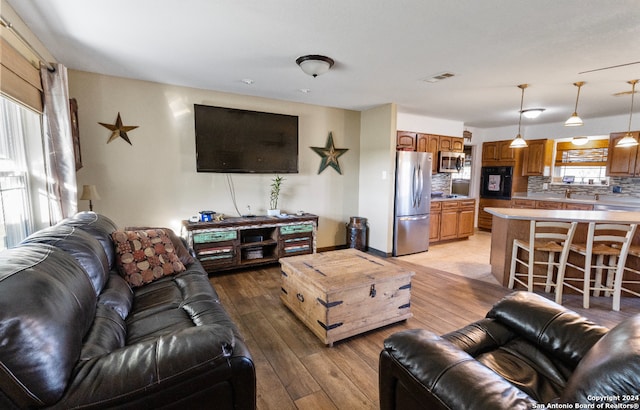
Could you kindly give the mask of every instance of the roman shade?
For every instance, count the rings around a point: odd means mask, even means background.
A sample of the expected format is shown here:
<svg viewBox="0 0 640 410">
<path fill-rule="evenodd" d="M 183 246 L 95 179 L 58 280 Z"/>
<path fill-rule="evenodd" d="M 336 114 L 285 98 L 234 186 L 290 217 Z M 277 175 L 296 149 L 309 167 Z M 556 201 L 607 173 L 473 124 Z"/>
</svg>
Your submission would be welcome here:
<svg viewBox="0 0 640 410">
<path fill-rule="evenodd" d="M 42 112 L 42 87 L 39 69 L 35 67 L 32 63 L 13 47 L 9 43 L 5 38 L 0 38 L 1 44 L 0 43 L 1 55 L 0 64 L 1 74 L 0 91 L 5 95 L 19 102 L 40 113 Z"/>
</svg>

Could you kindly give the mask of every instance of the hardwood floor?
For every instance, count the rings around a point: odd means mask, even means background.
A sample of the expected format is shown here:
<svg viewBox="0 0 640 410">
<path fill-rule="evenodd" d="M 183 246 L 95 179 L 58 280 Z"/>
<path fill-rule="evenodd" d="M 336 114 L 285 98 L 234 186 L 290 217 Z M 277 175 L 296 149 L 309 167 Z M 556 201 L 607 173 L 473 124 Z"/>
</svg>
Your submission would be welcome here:
<svg viewBox="0 0 640 410">
<path fill-rule="evenodd" d="M 408 320 L 337 342 L 329 349 L 280 302 L 280 270 L 278 265 L 211 276 L 210 280 L 216 288 L 223 304 L 238 325 L 247 342 L 256 366 L 257 378 L 257 409 L 378 409 L 378 357 L 386 337 L 403 329 L 422 328 L 441 334 L 452 331 L 483 317 L 495 302 L 512 291 L 498 285 L 417 265 L 397 258 L 391 260 L 416 272 L 412 282 L 411 310 L 414 316 Z M 640 311 L 640 298 L 624 299 L 621 312 L 610 312 L 610 299 L 596 299 L 589 310 L 581 309 L 579 298 L 568 295 L 565 305 L 600 324 L 611 327 L 624 318 Z"/>
</svg>

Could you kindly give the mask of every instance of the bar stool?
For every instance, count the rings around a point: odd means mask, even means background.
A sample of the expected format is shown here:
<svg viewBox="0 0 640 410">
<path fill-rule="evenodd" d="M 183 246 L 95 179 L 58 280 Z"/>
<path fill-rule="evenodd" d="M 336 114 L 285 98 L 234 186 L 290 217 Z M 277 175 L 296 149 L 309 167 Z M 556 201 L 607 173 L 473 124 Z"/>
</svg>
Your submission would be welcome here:
<svg viewBox="0 0 640 410">
<path fill-rule="evenodd" d="M 508 287 L 513 288 L 516 282 L 526 287 L 528 291 L 532 293 L 534 285 L 545 285 L 545 292 L 550 292 L 552 286 L 558 287 L 558 281 L 554 282 L 554 267 L 557 272 L 557 277 L 563 277 L 569 252 L 569 245 L 571 244 L 578 222 L 560 222 L 538 221 L 532 220 L 530 223 L 529 240 L 525 241 L 518 239 L 514 239 L 512 249 L 510 272 Z M 547 265 L 546 275 L 535 274 L 534 269 L 536 265 Z M 548 253 L 547 260 L 535 260 L 536 251 Z M 520 249 L 527 253 L 526 259 L 517 257 Z M 527 267 L 526 272 L 518 272 L 518 265 Z M 545 280 L 543 282 L 535 282 L 536 278 Z M 556 262 L 556 254 L 560 255 Z"/>
<path fill-rule="evenodd" d="M 632 290 L 625 287 L 625 285 L 634 284 L 640 286 L 640 280 L 625 280 L 623 274 L 619 285 L 616 282 L 616 290 L 613 292 L 620 290 L 620 292 L 624 292 L 640 297 L 640 291 Z M 640 245 L 630 245 L 628 249 L 628 255 L 640 258 Z M 634 269 L 627 266 L 625 261 L 624 271 L 626 271 L 635 274 L 640 275 L 640 270 Z"/>
<path fill-rule="evenodd" d="M 594 296 L 600 296 L 600 291 L 604 291 L 606 296 L 613 294 L 612 309 L 618 312 L 620 308 L 620 290 L 616 291 L 616 285 L 621 281 L 630 243 L 638 224 L 626 224 L 600 223 L 590 222 L 588 228 L 586 243 L 572 243 L 569 251 L 584 256 L 584 266 L 580 266 L 567 261 L 568 266 L 583 272 L 583 278 L 570 278 L 565 276 L 557 279 L 559 286 L 556 287 L 556 301 L 562 301 L 562 292 L 564 285 L 575 290 L 583 295 L 583 308 L 589 308 L 590 290 Z M 602 276 L 603 271 L 607 272 L 606 282 L 602 283 Z M 583 282 L 581 287 L 571 284 L 572 281 Z M 595 275 L 592 280 L 592 272 L 595 268 Z M 594 264 L 593 259 L 594 255 L 596 259 Z"/>
</svg>

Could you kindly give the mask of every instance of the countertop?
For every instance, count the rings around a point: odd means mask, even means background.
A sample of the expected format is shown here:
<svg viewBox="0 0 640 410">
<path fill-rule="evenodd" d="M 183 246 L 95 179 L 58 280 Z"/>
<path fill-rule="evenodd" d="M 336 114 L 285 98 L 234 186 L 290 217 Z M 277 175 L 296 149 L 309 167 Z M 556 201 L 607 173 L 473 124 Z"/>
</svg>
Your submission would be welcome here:
<svg viewBox="0 0 640 410">
<path fill-rule="evenodd" d="M 597 205 L 614 207 L 635 208 L 640 212 L 640 198 L 628 197 L 621 197 L 613 195 L 600 195 L 598 199 L 593 195 L 574 193 L 572 197 L 568 198 L 561 194 L 552 194 L 538 193 L 534 194 L 522 193 L 515 193 L 512 197 L 512 199 L 521 199 L 536 200 L 551 201 L 567 203 L 572 203 Z M 630 209 L 634 211 L 636 209 Z"/>
<path fill-rule="evenodd" d="M 536 209 L 506 208 L 484 208 L 485 211 L 499 218 L 518 220 L 540 220 L 569 222 L 573 221 L 582 222 L 603 222 L 626 223 L 640 223 L 640 212 L 636 211 L 632 212 L 628 211 L 609 211 L 595 210 L 591 211 L 585 210 L 558 210 Z"/>
<path fill-rule="evenodd" d="M 431 201 L 452 201 L 459 200 L 472 199 L 476 199 L 476 198 L 463 195 L 447 195 L 445 196 L 437 197 L 433 197 L 432 196 Z"/>
</svg>

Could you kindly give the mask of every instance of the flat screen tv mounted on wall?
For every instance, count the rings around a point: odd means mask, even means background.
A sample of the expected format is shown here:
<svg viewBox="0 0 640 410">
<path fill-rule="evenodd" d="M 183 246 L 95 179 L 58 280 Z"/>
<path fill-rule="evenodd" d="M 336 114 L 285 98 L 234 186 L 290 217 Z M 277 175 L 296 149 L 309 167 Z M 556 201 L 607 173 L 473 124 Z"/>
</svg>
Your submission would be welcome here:
<svg viewBox="0 0 640 410">
<path fill-rule="evenodd" d="M 298 173 L 298 116 L 244 110 L 194 104 L 197 172 L 240 173 Z"/>
</svg>

